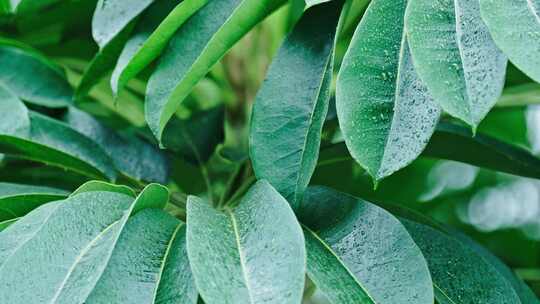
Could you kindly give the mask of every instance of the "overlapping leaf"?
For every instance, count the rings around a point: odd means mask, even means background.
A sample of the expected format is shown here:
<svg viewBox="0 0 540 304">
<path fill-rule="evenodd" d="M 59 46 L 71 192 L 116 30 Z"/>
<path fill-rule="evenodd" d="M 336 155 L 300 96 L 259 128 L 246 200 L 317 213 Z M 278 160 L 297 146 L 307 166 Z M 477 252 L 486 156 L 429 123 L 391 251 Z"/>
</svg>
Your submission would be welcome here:
<svg viewBox="0 0 540 304">
<path fill-rule="evenodd" d="M 414 68 L 404 27 L 404 16 L 408 0 L 374 0 L 370 5 L 356 31 L 343 61 L 337 84 L 336 103 L 340 126 L 351 154 L 367 171 L 375 180 L 379 180 L 404 167 L 417 158 L 427 144 L 437 124 L 440 112 L 439 108 L 433 101 L 428 91 L 419 78 Z"/>
<path fill-rule="evenodd" d="M 245 34 L 259 22 L 285 2 L 284 0 L 212 0 L 195 14 L 175 33 L 161 57 L 157 67 L 150 79 L 147 87 L 146 106 L 146 119 L 156 138 L 160 141 L 166 124 L 176 111 L 178 106 L 188 95 L 197 82 L 201 80 L 215 63 Z"/>
<path fill-rule="evenodd" d="M 106 304 L 111 303 L 124 304 L 135 303 L 173 303 L 177 304 L 186 303 L 197 303 L 197 292 L 187 257 L 185 238 L 185 225 L 181 222 L 163 211 L 156 209 L 148 209 L 137 213 L 127 224 L 119 239 L 109 263 L 101 278 L 85 303 L 91 304 L 100 303 Z"/>
<path fill-rule="evenodd" d="M 402 220 L 407 229 L 426 257 L 433 280 L 436 300 L 440 303 L 461 303 L 465 301 L 473 303 L 517 304 L 521 303 L 519 298 L 509 282 L 491 265 L 474 251 L 458 241 L 443 233 L 425 225 L 406 220 Z"/>
<path fill-rule="evenodd" d="M 88 114 L 75 108 L 70 108 L 64 116 L 64 120 L 70 127 L 91 139 L 98 144 L 113 161 L 116 168 L 123 174 L 133 179 L 154 182 L 166 183 L 168 175 L 168 162 L 164 154 L 156 148 L 134 136 L 124 136 L 105 126 Z"/>
<path fill-rule="evenodd" d="M 433 296 L 432 282 L 426 262 L 421 252 L 400 222 L 389 213 L 374 205 L 324 187 L 311 187 L 306 193 L 299 215 L 301 221 L 311 228 L 305 229 L 308 254 L 308 275 L 332 303 L 427 303 L 433 303 Z"/>
<path fill-rule="evenodd" d="M 67 192 L 63 190 L 47 187 L 8 183 L 1 182 L 0 185 L 0 222 L 6 221 L 15 218 L 22 217 L 32 210 L 43 204 L 51 201 L 60 200 L 67 196 Z"/>
<path fill-rule="evenodd" d="M 410 0 L 407 10 L 406 23 L 408 37 L 415 68 L 432 95 L 446 112 L 464 121 L 475 129 L 496 102 L 502 91 L 504 83 L 507 60 L 504 54 L 497 48 L 480 16 L 479 1 L 449 0 L 434 1 L 430 0 Z"/>
<path fill-rule="evenodd" d="M 183 120 L 176 118 L 171 119 L 164 132 L 163 137 L 163 146 L 177 153 L 193 163 L 205 162 L 209 160 L 218 145 L 223 142 L 225 134 L 224 135 L 225 112 L 222 105 L 212 109 L 193 114 L 189 119 Z"/>
<path fill-rule="evenodd" d="M 5 108 L 10 114 L 7 119 L 0 122 L 0 152 L 65 168 L 93 178 L 114 180 L 116 176 L 114 165 L 109 157 L 104 153 L 100 147 L 89 139 L 60 122 L 37 113 L 27 110 L 23 103 L 8 91 L 0 87 L 0 94 L 3 98 L 0 106 Z"/>
<path fill-rule="evenodd" d="M 535 0 L 516 1 L 514 0 L 480 0 L 481 14 L 496 44 L 509 58 L 512 63 L 536 81 L 540 82 L 540 48 L 540 3 Z"/>
<path fill-rule="evenodd" d="M 292 210 L 285 199 L 265 181 L 261 181 L 254 185 L 235 209 L 220 211 L 212 208 L 207 202 L 195 197 L 188 197 L 187 216 L 187 247 L 191 268 L 199 291 L 205 303 L 275 303 L 284 304 L 301 302 L 304 283 L 305 263 L 305 247 L 301 229 Z"/>
<path fill-rule="evenodd" d="M 25 48 L 17 43 L 2 39 L 0 39 L 0 78 L 0 84 L 22 100 L 39 105 L 49 107 L 63 107 L 72 103 L 73 96 L 73 92 L 63 73 L 59 68 L 42 56 L 35 52 Z"/>
<path fill-rule="evenodd" d="M 129 80 L 135 76 L 157 57 L 166 46 L 168 41 L 180 26 L 192 15 L 199 9 L 209 1 L 207 0 L 177 0 L 173 1 L 157 1 L 145 11 L 137 22 L 137 24 L 130 37 L 123 49 L 117 62 L 111 78 L 111 85 L 113 92 L 117 93 Z"/>
<path fill-rule="evenodd" d="M 138 0 L 134 1 L 110 0 L 99 0 L 96 7 L 92 21 L 92 34 L 94 39 L 101 48 L 103 48 L 107 45 L 118 35 L 125 29 L 127 25 L 153 3 L 154 0 Z"/>
<path fill-rule="evenodd" d="M 103 273 L 121 233 L 130 215 L 144 208 L 162 208 L 168 198 L 167 189 L 157 185 L 150 185 L 136 198 L 115 191 L 110 193 L 108 186 L 102 191 L 81 191 L 65 200 L 43 205 L 9 227 L 0 236 L 0 301 L 4 303 L 83 303 L 86 299 Z"/>
<path fill-rule="evenodd" d="M 322 4 L 308 10 L 285 41 L 270 67 L 267 78 L 257 96 L 252 113 L 250 135 L 250 155 L 255 173 L 258 178 L 267 180 L 296 208 L 316 166 L 321 138 L 321 131 L 327 114 L 333 66 L 333 56 L 337 25 L 341 6 L 340 0 L 326 4 Z"/>
</svg>

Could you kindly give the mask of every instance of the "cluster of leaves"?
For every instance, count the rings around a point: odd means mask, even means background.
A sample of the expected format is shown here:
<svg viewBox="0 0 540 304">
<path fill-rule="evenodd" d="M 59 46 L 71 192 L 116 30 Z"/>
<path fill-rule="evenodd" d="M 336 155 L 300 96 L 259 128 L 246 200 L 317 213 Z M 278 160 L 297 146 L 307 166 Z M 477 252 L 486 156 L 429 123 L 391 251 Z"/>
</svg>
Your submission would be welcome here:
<svg viewBox="0 0 540 304">
<path fill-rule="evenodd" d="M 530 288 L 494 255 L 463 234 L 402 206 L 369 202 L 324 186 L 313 186 L 312 177 L 318 167 L 353 158 L 377 184 L 421 156 L 454 160 L 519 176 L 540 178 L 540 160 L 525 149 L 476 132 L 480 123 L 501 98 L 505 84 L 508 60 L 534 81 L 540 81 L 540 5 L 535 1 L 495 0 L 360 0 L 352 1 L 330 0 L 159 0 L 116 1 L 0 0 L 2 31 L 0 51 L 0 153 L 4 153 L 0 194 L 0 303 L 300 303 L 317 290 L 331 303 L 540 303 Z M 244 36 L 269 29 L 260 24 L 271 15 L 287 34 L 264 76 L 258 74 L 269 64 L 259 54 L 273 55 L 274 45 L 259 50 L 260 40 L 248 46 Z M 250 62 L 230 50 L 236 45 L 254 48 Z M 82 35 L 90 30 L 97 49 Z M 254 62 L 255 70 L 234 68 Z M 35 180 L 40 186 L 19 183 L 23 180 Z"/>
</svg>

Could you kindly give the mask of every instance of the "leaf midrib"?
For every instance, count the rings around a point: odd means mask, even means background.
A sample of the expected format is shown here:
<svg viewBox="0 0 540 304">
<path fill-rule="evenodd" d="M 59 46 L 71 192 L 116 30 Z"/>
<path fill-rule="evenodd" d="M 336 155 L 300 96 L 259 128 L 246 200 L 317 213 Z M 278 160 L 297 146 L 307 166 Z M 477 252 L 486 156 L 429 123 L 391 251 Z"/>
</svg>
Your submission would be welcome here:
<svg viewBox="0 0 540 304">
<path fill-rule="evenodd" d="M 360 288 L 371 301 L 374 304 L 378 303 L 373 299 L 373 298 L 370 293 L 366 290 L 362 284 L 350 270 L 342 260 L 326 242 L 322 239 L 313 231 L 310 228 L 303 224 L 301 224 L 302 227 L 311 234 L 314 238 L 320 242 L 323 246 L 338 262 Z"/>
<path fill-rule="evenodd" d="M 238 225 L 236 218 L 234 214 L 231 210 L 227 209 L 226 212 L 229 216 L 232 226 L 239 255 L 241 267 L 242 274 L 244 279 L 248 295 L 251 303 L 256 303 L 253 298 L 253 296 L 251 293 L 251 287 L 249 283 L 250 281 L 248 278 L 246 261 L 245 260 L 244 254 L 242 250 L 242 246 L 240 240 L 240 235 Z"/>
</svg>

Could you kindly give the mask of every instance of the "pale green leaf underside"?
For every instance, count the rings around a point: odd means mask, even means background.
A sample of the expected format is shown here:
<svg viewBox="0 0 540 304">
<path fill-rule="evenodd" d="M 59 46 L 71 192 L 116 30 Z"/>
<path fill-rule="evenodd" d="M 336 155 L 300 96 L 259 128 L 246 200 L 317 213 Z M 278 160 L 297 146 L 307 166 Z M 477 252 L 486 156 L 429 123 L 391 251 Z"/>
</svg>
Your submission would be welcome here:
<svg viewBox="0 0 540 304">
<path fill-rule="evenodd" d="M 0 123 L 0 152 L 11 155 L 41 162 L 68 169 L 93 178 L 114 180 L 116 176 L 114 165 L 109 157 L 102 151 L 100 147 L 89 139 L 60 122 L 32 111 L 28 111 L 23 103 L 14 96 L 11 92 L 4 90 L 0 86 L 0 94 L 3 98 L 2 107 L 8 107 L 10 114 L 8 119 Z"/>
<path fill-rule="evenodd" d="M 13 44 L 0 40 L 0 80 L 0 84 L 11 91 L 15 95 L 19 98 L 28 102 L 39 105 L 53 108 L 66 106 L 72 103 L 73 95 L 73 91 L 62 72 L 56 67 L 41 56 L 36 55 L 31 52 L 17 47 Z"/>
<path fill-rule="evenodd" d="M 265 181 L 261 181 L 253 186 L 234 210 L 217 211 L 206 202 L 196 197 L 189 197 L 187 209 L 187 242 L 188 254 L 197 287 L 204 301 L 209 304 L 274 303 L 278 304 L 297 303 L 301 302 L 304 283 L 306 256 L 302 231 L 287 201 Z"/>
<path fill-rule="evenodd" d="M 353 303 L 340 300 L 363 293 L 364 303 L 397 304 L 432 304 L 434 298 L 431 279 L 427 265 L 421 252 L 398 219 L 379 207 L 339 192 L 323 187 L 312 187 L 307 190 L 299 215 L 300 220 L 316 233 L 319 239 L 318 248 L 308 254 L 308 273 L 313 281 L 319 284 L 318 287 L 335 303 Z M 337 281 L 337 277 L 346 276 L 347 273 L 354 276 L 355 281 L 350 278 Z"/>
<path fill-rule="evenodd" d="M 185 225 L 178 220 L 164 212 L 156 209 L 147 209 L 139 213 L 129 220 L 119 239 L 107 268 L 89 297 L 85 302 L 89 304 L 101 303 L 106 304 L 111 303 L 120 304 L 143 303 L 152 304 L 156 303 L 179 304 L 190 303 L 195 304 L 197 300 L 197 293 L 187 257 L 185 242 Z"/>
<path fill-rule="evenodd" d="M 191 17 L 173 36 L 161 57 L 156 69 L 148 82 L 145 106 L 145 113 L 147 122 L 157 139 L 161 140 L 162 134 L 166 124 L 176 111 L 178 106 L 188 95 L 192 89 L 236 42 L 264 18 L 286 1 L 283 0 L 212 0 Z"/>
<path fill-rule="evenodd" d="M 115 0 L 99 0 L 95 9 L 92 21 L 92 35 L 94 39 L 101 48 L 103 48 L 110 42 L 134 19 L 150 5 L 151 5 L 154 0 L 133 0 L 129 1 Z"/>
<path fill-rule="evenodd" d="M 494 43 L 487 28 L 480 17 L 480 9 L 478 1 L 453 0 L 410 0 L 407 10 L 406 23 L 410 47 L 418 74 L 429 90 L 436 101 L 447 112 L 476 128 L 496 102 L 503 90 L 507 59 Z"/>
<path fill-rule="evenodd" d="M 345 56 L 338 78 L 336 96 L 336 106 L 341 129 L 351 154 L 368 172 L 375 180 L 379 180 L 406 166 L 420 155 L 434 131 L 440 114 L 439 108 L 433 101 L 428 91 L 419 78 L 414 68 L 404 29 L 404 15 L 407 4 L 407 0 L 374 0 L 368 8 L 352 39 L 351 44 Z M 392 26 L 388 25 L 391 19 Z"/>
<path fill-rule="evenodd" d="M 167 43 L 181 25 L 200 8 L 206 4 L 209 0 L 179 0 L 175 1 L 157 1 L 146 10 L 141 16 L 131 36 L 125 45 L 119 57 L 111 77 L 111 85 L 113 92 L 118 93 L 120 89 L 126 85 L 128 81 L 134 77 L 156 58 L 160 55 L 161 51 L 166 47 Z"/>
<path fill-rule="evenodd" d="M 265 81 L 256 98 L 252 114 L 250 132 L 250 154 L 256 176 L 260 179 L 266 179 L 296 208 L 316 166 L 321 138 L 321 132 L 328 109 L 333 63 L 333 55 L 335 36 L 341 5 L 337 2 L 317 6 L 307 11 L 283 44 L 270 67 Z"/>
<path fill-rule="evenodd" d="M 127 195 L 127 196 L 136 197 L 135 192 L 130 188 L 126 186 L 113 184 L 101 181 L 89 181 L 78 187 L 75 191 L 70 194 L 70 196 L 74 196 L 86 192 L 94 192 L 98 191 L 105 192 L 114 192 Z"/>
<path fill-rule="evenodd" d="M 439 304 L 448 304 L 463 303 L 464 300 L 471 303 L 510 304 L 517 304 L 521 303 L 510 283 L 489 263 L 471 249 L 458 241 L 443 233 L 425 225 L 406 220 L 402 220 L 407 229 L 426 257 L 433 280 L 436 298 Z"/>
<path fill-rule="evenodd" d="M 482 16 L 497 46 L 507 55 L 512 63 L 536 81 L 540 83 L 540 2 L 537 0 L 480 0 L 480 4 Z"/>
<path fill-rule="evenodd" d="M 63 190 L 53 188 L 30 185 L 7 183 L 2 182 L 0 185 L 0 222 L 5 221 L 24 216 L 29 212 L 43 204 L 51 201 L 60 200 L 66 197 L 69 194 Z"/>
<path fill-rule="evenodd" d="M 86 299 L 103 273 L 129 216 L 144 208 L 161 208 L 167 203 L 168 191 L 162 186 L 150 184 L 136 198 L 117 192 L 113 192 L 105 185 L 106 191 L 81 191 L 65 200 L 47 204 L 35 210 L 6 229 L 0 236 L 0 302 L 5 303 L 83 303 Z"/>
</svg>

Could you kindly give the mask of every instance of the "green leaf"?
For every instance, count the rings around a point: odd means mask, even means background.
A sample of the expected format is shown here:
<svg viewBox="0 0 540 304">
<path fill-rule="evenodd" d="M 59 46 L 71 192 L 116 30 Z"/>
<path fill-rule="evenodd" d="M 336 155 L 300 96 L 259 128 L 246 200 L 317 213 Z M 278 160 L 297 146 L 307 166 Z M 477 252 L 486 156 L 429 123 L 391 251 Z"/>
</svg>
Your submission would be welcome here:
<svg viewBox="0 0 540 304">
<path fill-rule="evenodd" d="M 234 210 L 227 209 L 220 211 L 212 208 L 207 202 L 192 196 L 188 197 L 187 214 L 187 249 L 191 267 L 199 292 L 207 304 L 219 303 L 275 303 L 284 304 L 301 302 L 304 285 L 305 261 L 305 249 L 302 231 L 287 201 L 265 181 L 259 181 L 250 190 Z"/>
<path fill-rule="evenodd" d="M 526 177 L 540 178 L 540 159 L 533 155 L 528 151 L 520 147 L 508 144 L 491 137 L 479 134 L 473 137 L 470 131 L 466 128 L 450 123 L 441 123 L 438 127 L 428 146 L 424 152 L 424 156 L 458 161 L 498 171 Z"/>
<path fill-rule="evenodd" d="M 94 86 L 113 69 L 117 60 L 121 53 L 123 48 L 129 37 L 130 33 L 135 23 L 131 23 L 109 43 L 100 49 L 86 68 L 82 77 L 75 91 L 75 99 L 79 100 L 87 95 Z"/>
<path fill-rule="evenodd" d="M 126 85 L 128 81 L 134 77 L 156 58 L 158 57 L 178 28 L 190 17 L 198 10 L 208 2 L 208 0 L 178 0 L 174 1 L 159 1 L 150 6 L 141 16 L 131 36 L 124 47 L 117 62 L 111 78 L 111 86 L 115 94 Z"/>
<path fill-rule="evenodd" d="M 205 162 L 209 160 L 218 145 L 222 143 L 225 135 L 224 132 L 225 114 L 224 107 L 219 106 L 209 110 L 196 113 L 187 120 L 182 120 L 177 118 L 173 118 L 166 127 L 163 134 L 163 146 L 179 154 L 189 161 L 194 163 Z"/>
<path fill-rule="evenodd" d="M 257 178 L 268 180 L 292 205 L 296 209 L 313 173 L 317 162 L 323 124 L 328 111 L 333 65 L 333 54 L 337 25 L 342 4 L 339 0 L 326 4 L 317 6 L 307 11 L 283 44 L 269 69 L 266 79 L 256 98 L 252 113 L 250 133 L 250 155 Z"/>
<path fill-rule="evenodd" d="M 168 176 L 168 162 L 165 155 L 161 151 L 149 144 L 134 136 L 122 135 L 107 127 L 102 124 L 90 115 L 71 106 L 62 119 L 72 128 L 96 142 L 113 161 L 119 172 L 133 179 L 154 182 L 166 183 Z"/>
<path fill-rule="evenodd" d="M 8 121 L 0 124 L 0 152 L 11 155 L 45 163 L 70 170 L 93 178 L 114 180 L 116 176 L 115 168 L 110 158 L 102 151 L 100 147 L 89 139 L 60 122 L 37 113 L 27 110 L 23 103 L 10 93 L 0 87 L 0 94 L 3 98 L 2 107 L 8 107 L 10 113 Z"/>
<path fill-rule="evenodd" d="M 478 254 L 496 269 L 512 286 L 520 299 L 522 304 L 536 304 L 540 303 L 533 291 L 529 288 L 525 282 L 516 276 L 514 272 L 497 257 L 489 251 L 465 235 L 454 230 L 452 234 L 460 241 Z"/>
<path fill-rule="evenodd" d="M 529 0 L 525 1 L 505 0 L 480 0 L 480 5 L 482 17 L 486 24 L 497 46 L 509 57 L 510 61 L 526 74 L 538 82 L 540 82 L 540 60 L 538 53 L 540 45 L 540 5 L 537 1 Z"/>
<path fill-rule="evenodd" d="M 83 303 L 86 299 L 103 273 L 129 216 L 144 208 L 161 208 L 166 202 L 169 194 L 164 187 L 157 185 L 148 185 L 136 199 L 121 193 L 106 191 L 82 192 L 65 200 L 48 204 L 38 208 L 6 229 L 0 236 L 0 302 L 5 303 Z M 53 242 L 55 246 L 43 246 Z M 54 271 L 51 275 L 51 265 L 54 265 Z"/>
<path fill-rule="evenodd" d="M 0 222 L 21 217 L 25 215 L 32 210 L 45 203 L 65 198 L 68 194 L 66 191 L 54 188 L 29 185 L 6 183 L 0 182 Z"/>
<path fill-rule="evenodd" d="M 175 33 L 161 57 L 155 71 L 148 82 L 146 100 L 146 121 L 157 139 L 161 142 L 162 134 L 166 124 L 176 111 L 178 106 L 188 95 L 192 89 L 236 42 L 240 39 L 259 22 L 285 2 L 285 0 L 212 0 L 195 14 Z"/>
<path fill-rule="evenodd" d="M 190 268 L 186 250 L 185 233 L 185 225 L 181 222 L 163 211 L 152 209 L 148 209 L 140 212 L 129 220 L 119 239 L 107 268 L 89 297 L 85 302 L 89 304 L 98 303 L 114 303 L 118 304 L 125 303 L 193 303 L 197 303 L 197 292 Z"/>
<path fill-rule="evenodd" d="M 464 121 L 475 129 L 496 102 L 503 90 L 507 60 L 505 55 L 497 48 L 480 16 L 479 1 L 440 0 L 435 2 L 431 0 L 411 0 L 407 9 L 406 24 L 410 46 L 415 66 L 419 75 L 435 99 L 446 112 Z"/>
<path fill-rule="evenodd" d="M 433 294 L 432 283 L 427 265 L 421 252 L 398 219 L 379 207 L 345 194 L 323 187 L 309 187 L 298 215 L 300 220 L 312 230 L 306 229 L 308 254 L 308 274 L 320 290 L 334 303 L 390 303 L 395 304 L 404 303 L 433 304 Z"/>
<path fill-rule="evenodd" d="M 114 192 L 127 195 L 132 197 L 136 196 L 134 191 L 130 188 L 126 186 L 122 185 L 118 185 L 112 184 L 106 182 L 98 181 L 90 181 L 85 183 L 75 190 L 70 196 L 74 196 L 86 192 L 93 192 L 97 191 L 108 192 Z"/>
<path fill-rule="evenodd" d="M 107 45 L 125 29 L 128 25 L 133 20 L 149 6 L 151 5 L 154 0 L 138 0 L 134 1 L 108 0 L 99 0 L 93 15 L 92 24 L 92 36 L 101 49 Z"/>
<path fill-rule="evenodd" d="M 0 222 L 0 232 L 4 230 L 9 227 L 9 226 L 13 224 L 21 218 L 15 218 L 13 219 L 12 219 Z"/>
<path fill-rule="evenodd" d="M 11 4 L 11 8 L 12 12 L 16 12 L 17 14 L 24 13 L 29 13 L 38 11 L 50 5 L 60 1 L 61 0 L 7 0 L 12 3 Z"/>
<path fill-rule="evenodd" d="M 30 103 L 53 108 L 60 107 L 64 107 L 72 103 L 73 96 L 73 92 L 63 73 L 59 68 L 49 61 L 35 52 L 24 49 L 7 40 L 0 39 L 0 80 L 0 84 L 17 96 L 21 99 Z"/>
<path fill-rule="evenodd" d="M 414 68 L 404 27 L 404 15 L 407 4 L 407 0 L 373 0 L 369 6 L 361 22 L 355 32 L 339 73 L 336 92 L 336 106 L 341 129 L 350 152 L 357 162 L 377 181 L 386 177 L 406 166 L 418 157 L 427 144 L 436 127 L 440 113 L 439 107 L 435 104 L 427 89 L 420 80 Z M 392 20 L 392 26 L 388 26 L 388 20 Z"/>
<path fill-rule="evenodd" d="M 510 283 L 490 264 L 486 261 L 473 250 L 449 236 L 428 226 L 406 220 L 401 220 L 426 257 L 433 280 L 436 300 L 440 303 L 479 303 L 502 304 L 521 303 Z"/>
</svg>

